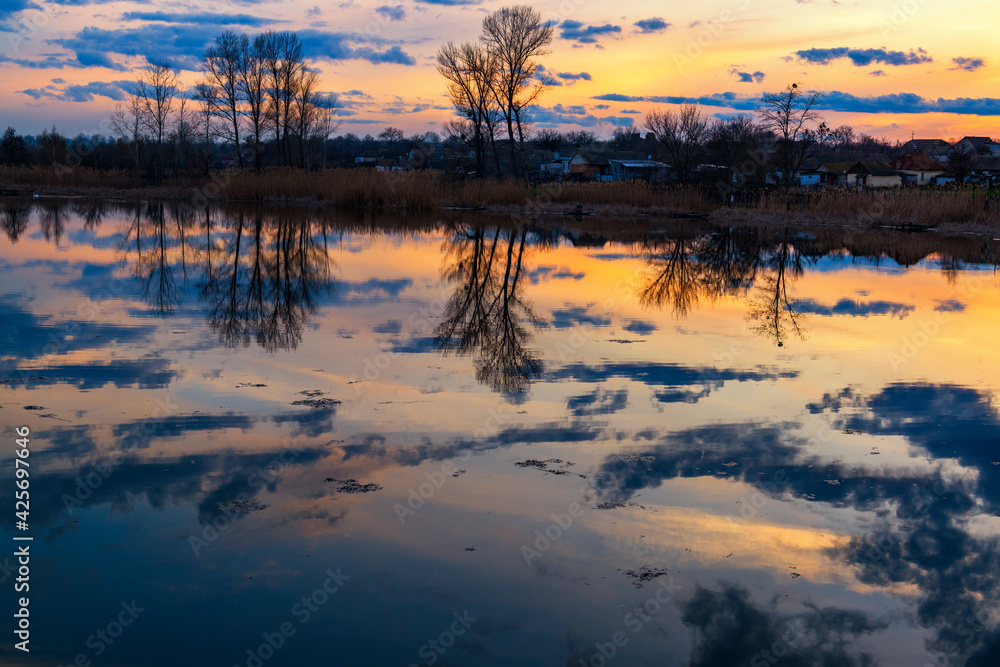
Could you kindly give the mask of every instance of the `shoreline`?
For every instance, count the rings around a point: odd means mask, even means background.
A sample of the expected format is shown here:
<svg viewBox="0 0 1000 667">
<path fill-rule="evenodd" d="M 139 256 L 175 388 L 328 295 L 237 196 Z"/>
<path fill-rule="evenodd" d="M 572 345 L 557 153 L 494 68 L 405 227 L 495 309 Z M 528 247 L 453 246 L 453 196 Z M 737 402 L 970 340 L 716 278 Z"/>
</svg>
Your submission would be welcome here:
<svg viewBox="0 0 1000 667">
<path fill-rule="evenodd" d="M 376 204 L 347 206 L 315 196 L 308 197 L 269 196 L 260 198 L 205 197 L 205 205 L 244 205 L 289 206 L 328 211 L 376 212 L 415 214 L 465 212 L 549 222 L 560 220 L 606 222 L 611 219 L 622 222 L 681 224 L 699 222 L 717 225 L 750 226 L 783 226 L 895 231 L 906 233 L 933 233 L 947 235 L 969 235 L 999 240 L 1000 225 L 974 220 L 961 220 L 932 223 L 916 223 L 900 220 L 872 218 L 866 220 L 847 214 L 818 213 L 811 211 L 763 211 L 748 207 L 720 206 L 710 210 L 686 211 L 664 206 L 637 206 L 625 204 L 592 204 L 577 212 L 571 202 L 470 205 L 466 202 L 444 200 L 437 206 L 413 208 L 404 205 Z M 157 201 L 171 203 L 190 201 L 192 188 L 166 185 L 124 189 L 106 187 L 46 186 L 18 189 L 18 194 L 12 194 L 8 188 L 0 198 L 0 206 L 12 201 L 36 201 L 40 199 L 98 199 L 127 202 Z"/>
</svg>

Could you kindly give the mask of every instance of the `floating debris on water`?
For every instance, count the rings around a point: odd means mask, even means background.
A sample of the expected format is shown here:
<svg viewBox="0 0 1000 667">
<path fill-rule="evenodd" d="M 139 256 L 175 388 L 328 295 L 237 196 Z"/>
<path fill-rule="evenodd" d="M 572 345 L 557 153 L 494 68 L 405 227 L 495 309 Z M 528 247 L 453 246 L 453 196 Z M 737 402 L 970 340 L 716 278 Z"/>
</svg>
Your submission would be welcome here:
<svg viewBox="0 0 1000 667">
<path fill-rule="evenodd" d="M 45 410 L 46 408 L 42 406 L 32 405 L 27 405 L 29 406 L 24 406 L 23 409 L 32 411 Z"/>
<path fill-rule="evenodd" d="M 268 505 L 260 503 L 254 500 L 232 500 L 219 503 L 219 508 L 226 509 L 236 512 L 250 513 L 262 511 L 268 507 Z"/>
<path fill-rule="evenodd" d="M 356 479 L 339 480 L 334 478 L 326 478 L 325 482 L 331 482 L 336 484 L 336 491 L 339 493 L 345 493 L 354 494 L 375 492 L 380 490 L 384 487 L 375 483 L 360 484 Z"/>
<path fill-rule="evenodd" d="M 266 384 L 256 383 L 247 383 L 243 382 L 245 383 L 240 383 L 235 387 L 240 388 L 246 387 L 251 388 L 263 388 L 268 386 Z"/>
<path fill-rule="evenodd" d="M 659 577 L 666 576 L 668 572 L 667 568 L 652 568 L 647 566 L 643 566 L 638 570 L 627 570 L 623 573 L 632 580 L 632 585 L 636 588 L 642 588 L 643 585 Z"/>
<path fill-rule="evenodd" d="M 848 434 L 866 434 L 866 431 L 862 429 L 844 428 L 841 433 Z"/>
<path fill-rule="evenodd" d="M 644 343 L 647 341 L 643 340 L 619 339 L 607 339 L 607 342 L 622 344 Z"/>
<path fill-rule="evenodd" d="M 637 462 L 649 462 L 653 461 L 655 457 L 651 455 L 643 455 L 628 453 L 624 454 L 619 454 L 618 457 L 621 461 L 630 463 Z"/>
<path fill-rule="evenodd" d="M 451 475 L 454 477 L 458 477 L 467 472 L 465 469 L 461 469 L 459 470 L 458 470 Z"/>
<path fill-rule="evenodd" d="M 564 461 L 560 459 L 553 459 L 543 460 L 530 459 L 523 461 L 515 462 L 515 466 L 525 468 L 531 468 L 555 475 L 562 475 L 575 474 L 584 479 L 585 475 L 577 473 L 561 468 L 556 468 L 551 466 L 558 465 L 571 466 L 576 465 L 572 462 Z"/>
<path fill-rule="evenodd" d="M 292 402 L 291 405 L 300 406 L 307 406 L 316 409 L 324 409 L 331 408 L 342 403 L 340 400 L 327 398 L 313 398 L 309 399 L 305 399 Z"/>
<path fill-rule="evenodd" d="M 328 393 L 323 391 L 317 390 L 304 390 L 297 392 L 299 395 L 303 395 L 309 397 L 316 397 L 323 396 Z"/>
</svg>

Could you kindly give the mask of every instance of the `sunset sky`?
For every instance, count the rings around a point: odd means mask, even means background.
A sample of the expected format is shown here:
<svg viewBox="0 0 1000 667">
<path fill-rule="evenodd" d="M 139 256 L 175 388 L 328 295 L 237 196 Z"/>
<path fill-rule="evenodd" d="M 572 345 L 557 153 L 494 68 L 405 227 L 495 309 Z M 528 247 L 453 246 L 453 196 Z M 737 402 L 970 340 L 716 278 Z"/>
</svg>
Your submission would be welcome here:
<svg viewBox="0 0 1000 667">
<path fill-rule="evenodd" d="M 712 115 L 753 109 L 762 92 L 779 90 L 792 82 L 826 93 L 822 111 L 829 125 L 850 124 L 856 131 L 896 139 L 1000 135 L 1000 92 L 993 47 L 1000 9 L 987 0 L 946 3 L 929 0 L 714 0 L 696 3 L 625 0 L 615 3 L 586 0 L 554 0 L 532 4 L 556 25 L 556 38 L 542 63 L 559 84 L 546 92 L 534 114 L 535 126 L 590 130 L 607 137 L 616 125 L 641 124 L 644 113 L 655 106 L 696 100 Z M 154 0 L 127 2 L 93 0 L 2 0 L 0 14 L 0 124 L 33 134 L 53 125 L 66 134 L 102 132 L 113 104 L 147 58 L 167 58 L 180 70 L 184 86 L 196 84 L 199 56 L 224 28 L 254 33 L 268 29 L 298 31 L 326 90 L 340 95 L 341 133 L 375 134 L 389 124 L 413 133 L 437 129 L 452 113 L 434 65 L 434 53 L 443 42 L 476 39 L 484 16 L 504 3 L 479 0 L 350 0 L 324 3 L 241 0 L 195 3 Z"/>
</svg>

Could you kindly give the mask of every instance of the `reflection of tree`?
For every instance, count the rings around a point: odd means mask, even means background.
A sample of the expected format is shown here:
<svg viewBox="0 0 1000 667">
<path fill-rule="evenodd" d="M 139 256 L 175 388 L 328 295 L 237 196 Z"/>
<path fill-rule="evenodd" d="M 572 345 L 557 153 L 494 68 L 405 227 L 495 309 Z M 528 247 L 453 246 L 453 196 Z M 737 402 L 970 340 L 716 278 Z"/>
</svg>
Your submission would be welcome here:
<svg viewBox="0 0 1000 667">
<path fill-rule="evenodd" d="M 535 351 L 528 348 L 532 334 L 526 323 L 537 327 L 543 323 L 521 295 L 524 256 L 528 231 L 523 228 L 508 230 L 495 229 L 490 233 L 481 228 L 458 231 L 446 244 L 446 258 L 445 279 L 459 284 L 445 307 L 444 318 L 435 330 L 435 342 L 439 349 L 474 356 L 478 381 L 499 392 L 520 392 L 541 373 L 542 365 Z"/>
<path fill-rule="evenodd" d="M 135 207 L 132 223 L 128 228 L 121 244 L 127 255 L 134 239 L 136 258 L 133 264 L 133 273 L 141 281 L 144 299 L 158 314 L 169 314 L 175 309 L 179 302 L 178 286 L 174 277 L 171 255 L 178 242 L 168 231 L 165 208 L 162 203 L 149 203 Z"/>
<path fill-rule="evenodd" d="M 0 211 L 0 226 L 6 234 L 8 238 L 12 243 L 16 243 L 22 235 L 27 229 L 32 209 L 31 205 L 25 204 L 16 204 L 8 203 Z"/>
<path fill-rule="evenodd" d="M 326 244 L 326 228 L 321 226 L 318 234 L 311 220 L 295 219 L 285 211 L 266 221 L 258 208 L 249 222 L 244 214 L 237 215 L 232 225 L 231 239 L 222 252 L 217 266 L 213 265 L 212 240 L 209 232 L 206 256 L 206 283 L 202 293 L 214 303 L 208 321 L 226 345 L 248 347 L 252 340 L 268 351 L 295 349 L 301 340 L 305 322 L 316 306 L 316 297 L 330 287 L 331 269 Z"/>
<path fill-rule="evenodd" d="M 200 297 L 212 304 L 207 318 L 210 326 L 228 347 L 248 346 L 253 342 L 269 351 L 294 349 L 299 344 L 307 318 L 315 309 L 317 296 L 331 285 L 331 272 L 325 225 L 308 216 L 297 216 L 289 210 L 266 216 L 261 209 L 236 212 L 231 221 L 215 222 L 209 209 L 204 211 L 204 218 L 185 207 L 167 207 L 162 204 L 148 204 L 134 208 L 131 222 L 123 233 L 121 244 L 125 262 L 132 262 L 134 274 L 141 282 L 145 299 L 157 313 L 168 314 L 180 304 L 181 292 L 174 274 L 179 270 L 184 281 L 190 278 L 189 272 L 201 268 L 204 274 L 196 278 Z"/>
<path fill-rule="evenodd" d="M 794 279 L 803 273 L 802 256 L 792 247 L 788 230 L 777 236 L 756 228 L 726 229 L 708 234 L 692 234 L 682 228 L 674 234 L 647 241 L 644 248 L 651 270 L 645 285 L 640 290 L 640 302 L 646 307 L 664 308 L 669 307 L 676 316 L 683 318 L 701 301 L 714 302 L 725 296 L 746 298 L 750 306 L 748 318 L 755 333 L 773 339 L 780 347 L 791 331 L 800 338 L 803 334 L 799 316 L 795 312 L 788 291 L 789 274 Z"/>
<path fill-rule="evenodd" d="M 766 257 L 767 272 L 762 283 L 757 286 L 755 295 L 750 300 L 750 310 L 747 317 L 753 332 L 773 340 L 781 348 L 790 333 L 802 340 L 805 336 L 800 324 L 800 316 L 794 311 L 794 304 L 788 293 L 788 275 L 798 279 L 804 271 L 801 255 L 792 248 L 787 228 L 782 239 L 770 249 Z"/>
</svg>

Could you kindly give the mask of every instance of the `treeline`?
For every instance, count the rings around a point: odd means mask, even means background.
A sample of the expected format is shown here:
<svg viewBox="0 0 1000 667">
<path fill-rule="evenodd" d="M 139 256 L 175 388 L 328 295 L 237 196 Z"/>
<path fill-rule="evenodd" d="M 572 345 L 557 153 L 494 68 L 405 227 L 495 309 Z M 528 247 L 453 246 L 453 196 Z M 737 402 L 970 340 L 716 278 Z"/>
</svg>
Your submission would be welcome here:
<svg viewBox="0 0 1000 667">
<path fill-rule="evenodd" d="M 338 103 L 336 96 L 319 91 L 318 74 L 308 67 L 302 43 L 295 32 L 266 32 L 253 37 L 226 30 L 201 57 L 202 79 L 189 89 L 181 87 L 178 71 L 167 61 L 150 61 L 138 74 L 116 106 L 106 126 L 109 135 L 79 136 L 72 142 L 52 131 L 31 142 L 8 128 L 0 146 L 0 163 L 7 165 L 49 164 L 143 171 L 155 181 L 161 181 L 167 170 L 206 172 L 220 157 L 220 145 L 229 147 L 236 166 L 260 169 L 265 166 L 323 167 L 327 156 L 327 140 L 336 128 L 335 113 Z"/>
</svg>

